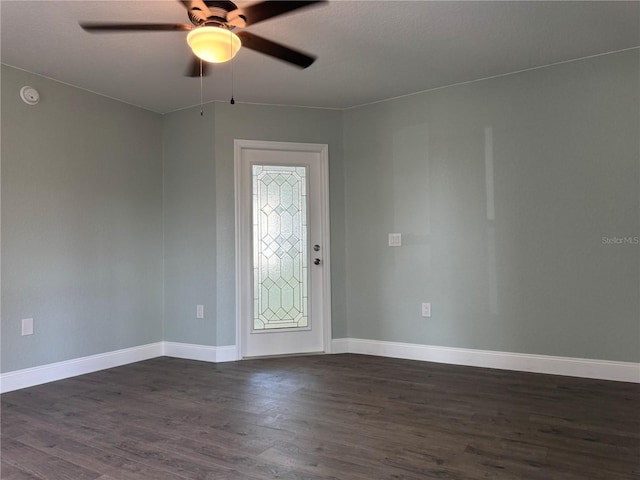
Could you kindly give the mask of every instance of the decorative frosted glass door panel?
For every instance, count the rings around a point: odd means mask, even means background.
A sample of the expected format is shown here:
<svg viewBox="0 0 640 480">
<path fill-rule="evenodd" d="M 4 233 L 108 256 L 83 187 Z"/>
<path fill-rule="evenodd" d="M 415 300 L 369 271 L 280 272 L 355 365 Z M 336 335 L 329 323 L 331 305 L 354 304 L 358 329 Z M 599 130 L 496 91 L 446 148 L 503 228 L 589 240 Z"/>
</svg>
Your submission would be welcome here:
<svg viewBox="0 0 640 480">
<path fill-rule="evenodd" d="M 307 166 L 295 166 L 252 165 L 253 257 L 253 276 L 254 288 L 253 331 L 293 328 L 309 328 L 308 301 L 307 188 Z"/>
<path fill-rule="evenodd" d="M 330 337 L 328 195 L 328 162 L 326 145 L 235 140 L 236 181 L 236 239 L 238 291 L 237 296 L 237 334 L 240 358 L 245 357 L 328 351 Z"/>
</svg>

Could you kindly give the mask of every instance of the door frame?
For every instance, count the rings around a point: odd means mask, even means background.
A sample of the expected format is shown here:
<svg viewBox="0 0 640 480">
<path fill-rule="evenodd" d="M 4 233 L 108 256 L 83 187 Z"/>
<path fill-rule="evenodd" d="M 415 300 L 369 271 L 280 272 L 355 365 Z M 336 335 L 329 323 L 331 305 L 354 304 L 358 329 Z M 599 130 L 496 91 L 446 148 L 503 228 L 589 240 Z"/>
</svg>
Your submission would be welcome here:
<svg viewBox="0 0 640 480">
<path fill-rule="evenodd" d="M 320 176 L 321 198 L 313 200 L 320 203 L 321 215 L 321 245 L 323 245 L 323 254 L 322 297 L 321 301 L 324 353 L 331 353 L 331 290 L 330 245 L 329 178 L 328 144 L 303 143 L 234 139 L 234 170 L 235 220 L 235 257 L 236 331 L 236 360 L 242 360 L 244 351 L 242 323 L 247 320 L 253 301 L 252 276 L 252 259 L 242 253 L 246 248 L 246 240 L 251 238 L 250 226 L 241 221 L 246 218 L 251 218 L 251 201 L 247 195 L 243 195 L 241 177 L 242 155 L 243 149 L 312 152 L 318 153 L 320 157 Z M 250 297 L 250 302 L 246 301 Z"/>
</svg>

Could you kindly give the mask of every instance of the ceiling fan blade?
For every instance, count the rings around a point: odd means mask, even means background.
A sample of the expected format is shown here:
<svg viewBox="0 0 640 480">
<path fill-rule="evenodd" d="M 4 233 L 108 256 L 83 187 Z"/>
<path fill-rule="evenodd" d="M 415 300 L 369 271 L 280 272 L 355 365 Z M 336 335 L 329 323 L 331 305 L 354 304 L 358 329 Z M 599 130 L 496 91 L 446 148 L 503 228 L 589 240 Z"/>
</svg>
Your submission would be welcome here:
<svg viewBox="0 0 640 480">
<path fill-rule="evenodd" d="M 194 27 L 187 24 L 153 24 L 149 23 L 137 24 L 101 23 L 92 23 L 84 22 L 79 25 L 86 31 L 93 33 L 121 32 L 124 31 L 188 31 Z"/>
<path fill-rule="evenodd" d="M 273 57 L 292 64 L 301 68 L 307 68 L 315 61 L 316 57 L 310 55 L 264 38 L 247 31 L 241 31 L 237 33 L 242 42 L 242 46 L 247 48 Z"/>
<path fill-rule="evenodd" d="M 208 73 L 209 64 L 207 62 L 203 61 L 198 57 L 192 54 L 192 58 L 185 74 L 185 76 L 192 77 L 200 77 L 200 69 L 202 64 L 202 75 L 207 77 Z"/>
<path fill-rule="evenodd" d="M 241 17 L 247 26 L 281 15 L 285 14 L 298 9 L 327 3 L 327 0 L 303 1 L 280 1 L 282 0 L 272 1 L 271 0 L 261 2 L 239 9 L 229 12 L 226 19 L 233 24 L 235 19 Z"/>
</svg>

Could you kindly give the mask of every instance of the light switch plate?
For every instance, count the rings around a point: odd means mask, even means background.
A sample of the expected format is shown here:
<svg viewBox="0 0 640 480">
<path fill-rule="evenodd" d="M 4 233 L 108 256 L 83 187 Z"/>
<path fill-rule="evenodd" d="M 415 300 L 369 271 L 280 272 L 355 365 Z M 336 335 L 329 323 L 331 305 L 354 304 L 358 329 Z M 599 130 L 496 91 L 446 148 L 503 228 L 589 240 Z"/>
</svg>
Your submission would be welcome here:
<svg viewBox="0 0 640 480">
<path fill-rule="evenodd" d="M 422 303 L 422 316 L 428 318 L 432 317 L 431 316 L 431 304 L 429 303 Z"/>
<path fill-rule="evenodd" d="M 196 318 L 199 319 L 203 319 L 204 317 L 204 306 L 202 305 L 197 305 L 196 312 Z"/>
<path fill-rule="evenodd" d="M 392 247 L 398 247 L 402 245 L 401 238 L 401 233 L 389 233 L 388 238 L 388 245 Z"/>
<path fill-rule="evenodd" d="M 35 332 L 34 331 L 33 318 L 28 318 L 26 319 L 22 319 L 22 336 L 31 335 Z"/>
</svg>

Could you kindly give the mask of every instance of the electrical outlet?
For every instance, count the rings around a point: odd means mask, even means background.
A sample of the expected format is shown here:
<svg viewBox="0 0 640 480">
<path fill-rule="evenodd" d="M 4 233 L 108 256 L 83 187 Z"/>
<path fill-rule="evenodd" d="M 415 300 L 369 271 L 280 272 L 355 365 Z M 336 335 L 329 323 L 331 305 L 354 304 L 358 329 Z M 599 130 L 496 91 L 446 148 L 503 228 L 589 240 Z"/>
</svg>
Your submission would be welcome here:
<svg viewBox="0 0 640 480">
<path fill-rule="evenodd" d="M 425 317 L 430 318 L 431 316 L 431 304 L 429 303 L 422 303 L 422 317 Z"/>
<path fill-rule="evenodd" d="M 34 327 L 33 318 L 28 318 L 26 319 L 22 319 L 22 336 L 31 335 L 34 333 Z"/>
<path fill-rule="evenodd" d="M 203 319 L 204 317 L 204 306 L 202 305 L 197 305 L 196 312 L 196 318 L 199 319 Z"/>
<path fill-rule="evenodd" d="M 402 245 L 401 237 L 401 233 L 389 233 L 388 236 L 388 245 L 392 247 L 398 247 Z"/>
</svg>

